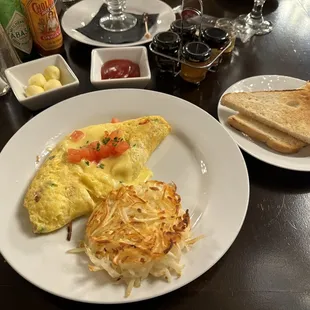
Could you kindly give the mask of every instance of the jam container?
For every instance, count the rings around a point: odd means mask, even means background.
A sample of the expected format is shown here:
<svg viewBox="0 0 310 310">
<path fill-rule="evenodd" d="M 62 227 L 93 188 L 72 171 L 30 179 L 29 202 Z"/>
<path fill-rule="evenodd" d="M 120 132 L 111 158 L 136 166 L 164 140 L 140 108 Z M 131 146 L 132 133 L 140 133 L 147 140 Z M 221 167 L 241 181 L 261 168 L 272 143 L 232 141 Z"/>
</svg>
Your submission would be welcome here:
<svg viewBox="0 0 310 310">
<path fill-rule="evenodd" d="M 230 19 L 226 18 L 221 18 L 216 21 L 215 26 L 217 28 L 219 28 L 227 32 L 228 33 L 231 44 L 229 48 L 226 49 L 224 53 L 227 54 L 231 53 L 233 50 L 235 46 L 236 36 L 236 31 L 234 21 Z"/>
<path fill-rule="evenodd" d="M 225 47 L 229 41 L 229 36 L 227 32 L 222 29 L 217 28 L 213 27 L 215 28 L 209 28 L 205 29 L 202 33 L 202 38 L 203 42 L 207 44 L 212 50 L 212 53 L 211 58 L 213 59 L 217 57 Z M 217 59 L 213 64 L 213 67 L 217 67 L 221 60 L 222 59 Z"/>
<path fill-rule="evenodd" d="M 198 84 L 205 78 L 207 72 L 207 68 L 201 68 L 201 66 L 207 65 L 210 61 L 211 52 L 211 48 L 206 44 L 202 42 L 190 42 L 183 46 L 182 53 L 182 57 L 186 63 L 191 65 L 191 66 L 181 63 L 181 71 L 180 76 L 186 81 L 191 83 Z"/>
<path fill-rule="evenodd" d="M 154 36 L 153 41 L 152 40 L 153 45 L 153 49 L 158 52 L 166 55 L 171 57 L 178 58 L 179 54 L 179 49 L 181 44 L 181 40 L 180 36 L 176 33 L 169 31 L 161 32 Z M 155 59 L 157 66 L 161 72 L 176 73 L 179 68 L 179 62 L 163 57 L 159 55 L 155 55 Z"/>
<path fill-rule="evenodd" d="M 195 39 L 195 35 L 197 28 L 197 26 L 193 24 L 191 24 L 187 21 L 186 20 L 178 19 L 179 20 L 175 20 L 170 26 L 171 31 L 172 31 L 178 34 L 181 38 L 183 45 L 184 45 L 188 42 L 194 41 Z"/>
</svg>

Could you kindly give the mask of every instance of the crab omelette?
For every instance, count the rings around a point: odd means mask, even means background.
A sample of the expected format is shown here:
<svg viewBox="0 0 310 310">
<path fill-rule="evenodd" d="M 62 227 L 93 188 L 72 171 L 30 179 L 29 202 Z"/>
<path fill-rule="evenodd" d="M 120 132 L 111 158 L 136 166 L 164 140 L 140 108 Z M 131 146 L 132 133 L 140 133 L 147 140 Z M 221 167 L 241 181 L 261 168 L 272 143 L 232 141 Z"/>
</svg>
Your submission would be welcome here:
<svg viewBox="0 0 310 310">
<path fill-rule="evenodd" d="M 151 154 L 170 132 L 171 128 L 165 119 L 160 116 L 148 116 L 121 122 L 93 125 L 75 131 L 60 141 L 48 156 L 34 177 L 28 189 L 24 199 L 24 207 L 27 208 L 34 233 L 46 233 L 54 231 L 64 226 L 80 216 L 90 214 L 94 208 L 109 192 L 123 184 L 138 184 L 148 180 L 153 174 L 145 165 Z"/>
</svg>

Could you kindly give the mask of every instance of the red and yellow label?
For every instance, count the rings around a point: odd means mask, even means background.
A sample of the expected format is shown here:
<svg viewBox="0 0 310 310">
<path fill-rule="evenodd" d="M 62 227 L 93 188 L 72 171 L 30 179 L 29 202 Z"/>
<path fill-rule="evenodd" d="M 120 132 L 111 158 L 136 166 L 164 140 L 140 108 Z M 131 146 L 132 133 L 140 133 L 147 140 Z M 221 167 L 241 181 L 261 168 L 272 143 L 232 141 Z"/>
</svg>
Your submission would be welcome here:
<svg viewBox="0 0 310 310">
<path fill-rule="evenodd" d="M 33 38 L 36 44 L 44 50 L 49 51 L 57 49 L 61 47 L 63 43 L 63 39 L 54 0 L 22 0 L 22 4 L 23 4 L 26 15 L 27 15 Z"/>
</svg>

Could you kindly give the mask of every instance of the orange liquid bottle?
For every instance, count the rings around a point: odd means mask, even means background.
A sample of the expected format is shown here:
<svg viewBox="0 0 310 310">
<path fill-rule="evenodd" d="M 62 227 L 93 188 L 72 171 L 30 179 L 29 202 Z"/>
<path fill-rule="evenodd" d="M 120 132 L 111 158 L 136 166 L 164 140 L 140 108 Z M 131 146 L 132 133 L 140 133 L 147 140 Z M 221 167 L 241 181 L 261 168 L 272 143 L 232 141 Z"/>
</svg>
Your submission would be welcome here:
<svg viewBox="0 0 310 310">
<path fill-rule="evenodd" d="M 29 24 L 35 45 L 38 51 L 42 56 L 46 56 L 54 54 L 59 53 L 63 50 L 63 38 L 58 17 L 56 9 L 54 0 L 21 0 L 22 5 Z"/>
</svg>

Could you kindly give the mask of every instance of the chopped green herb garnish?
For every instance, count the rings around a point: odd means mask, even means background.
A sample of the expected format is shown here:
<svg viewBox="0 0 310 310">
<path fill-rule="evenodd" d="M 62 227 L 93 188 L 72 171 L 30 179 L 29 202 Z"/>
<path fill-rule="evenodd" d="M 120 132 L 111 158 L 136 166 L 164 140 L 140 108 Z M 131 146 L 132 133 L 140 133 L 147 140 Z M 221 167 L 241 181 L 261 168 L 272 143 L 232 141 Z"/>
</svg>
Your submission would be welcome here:
<svg viewBox="0 0 310 310">
<path fill-rule="evenodd" d="M 101 150 L 100 149 L 100 143 L 98 141 L 96 148 L 97 151 Z"/>
<path fill-rule="evenodd" d="M 55 154 L 54 156 L 50 156 L 49 159 L 49 160 L 53 160 L 51 159 L 55 158 Z"/>
<path fill-rule="evenodd" d="M 118 181 L 121 183 L 123 183 L 123 181 Z"/>
<path fill-rule="evenodd" d="M 85 161 L 85 163 L 88 167 L 89 165 L 89 161 Z"/>
<path fill-rule="evenodd" d="M 135 144 L 131 147 L 136 147 L 136 144 Z"/>
<path fill-rule="evenodd" d="M 112 143 L 112 144 L 115 148 L 117 145 L 117 143 Z"/>
<path fill-rule="evenodd" d="M 114 137 L 114 141 L 118 142 L 117 141 L 120 139 L 118 137 Z"/>
<path fill-rule="evenodd" d="M 102 141 L 102 142 L 105 146 L 110 140 L 110 138 L 109 137 L 105 137 Z"/>
<path fill-rule="evenodd" d="M 98 168 L 104 169 L 104 164 L 100 164 L 99 166 L 98 164 Z"/>
<path fill-rule="evenodd" d="M 87 145 L 89 142 L 89 140 L 87 140 L 86 143 Z"/>
<path fill-rule="evenodd" d="M 50 183 L 50 186 L 55 187 L 59 186 L 58 185 L 54 183 Z"/>
</svg>

